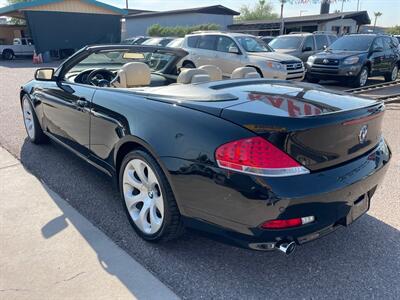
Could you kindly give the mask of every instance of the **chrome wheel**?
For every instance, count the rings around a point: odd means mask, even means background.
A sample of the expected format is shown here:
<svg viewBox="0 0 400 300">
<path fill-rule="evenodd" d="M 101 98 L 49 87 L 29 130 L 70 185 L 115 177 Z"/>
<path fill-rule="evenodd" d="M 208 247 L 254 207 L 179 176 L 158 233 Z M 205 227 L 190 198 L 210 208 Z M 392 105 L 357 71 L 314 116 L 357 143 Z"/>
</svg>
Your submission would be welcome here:
<svg viewBox="0 0 400 300">
<path fill-rule="evenodd" d="M 127 209 L 132 220 L 139 230 L 146 234 L 155 234 L 162 226 L 164 219 L 164 203 L 160 185 L 154 172 L 146 162 L 140 159 L 131 159 L 126 165 L 123 175 L 123 195 Z"/>
<path fill-rule="evenodd" d="M 393 68 L 391 75 L 391 81 L 395 81 L 397 79 L 398 73 L 398 67 L 396 64 Z"/>
<path fill-rule="evenodd" d="M 35 138 L 35 127 L 34 118 L 31 106 L 28 99 L 24 97 L 23 102 L 23 115 L 25 127 L 28 135 L 31 140 L 34 140 Z"/>
<path fill-rule="evenodd" d="M 366 85 L 365 84 L 367 83 L 368 77 L 368 70 L 364 68 L 364 69 L 361 70 L 360 78 L 360 82 L 359 82 L 361 87 Z"/>
</svg>

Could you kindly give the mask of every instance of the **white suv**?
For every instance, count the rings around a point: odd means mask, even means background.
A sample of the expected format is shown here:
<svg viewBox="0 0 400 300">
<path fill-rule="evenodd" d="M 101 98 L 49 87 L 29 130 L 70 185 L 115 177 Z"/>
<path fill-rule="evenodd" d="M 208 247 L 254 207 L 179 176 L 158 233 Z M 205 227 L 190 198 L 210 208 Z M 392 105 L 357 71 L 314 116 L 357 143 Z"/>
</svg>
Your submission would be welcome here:
<svg viewBox="0 0 400 300">
<path fill-rule="evenodd" d="M 192 68 L 199 67 L 203 65 L 214 65 L 219 67 L 222 71 L 224 77 L 230 77 L 231 73 L 237 68 L 247 66 L 254 67 L 262 77 L 269 78 L 296 80 L 303 80 L 305 72 L 304 66 L 301 60 L 293 56 L 276 52 L 262 41 L 254 36 L 245 34 L 221 32 L 208 32 L 198 32 L 185 36 L 182 47 L 189 53 L 180 63 L 183 68 Z"/>
</svg>

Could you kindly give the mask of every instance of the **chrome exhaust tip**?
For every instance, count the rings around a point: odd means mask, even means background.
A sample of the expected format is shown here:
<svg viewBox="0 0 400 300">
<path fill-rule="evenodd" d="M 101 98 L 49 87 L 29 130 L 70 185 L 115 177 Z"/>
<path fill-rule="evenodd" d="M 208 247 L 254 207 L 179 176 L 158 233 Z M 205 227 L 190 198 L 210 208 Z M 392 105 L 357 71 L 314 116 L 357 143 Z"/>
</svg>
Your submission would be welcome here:
<svg viewBox="0 0 400 300">
<path fill-rule="evenodd" d="M 293 253 L 296 247 L 296 243 L 292 241 L 293 242 L 283 242 L 279 244 L 278 244 L 274 247 L 287 255 L 289 255 Z"/>
</svg>

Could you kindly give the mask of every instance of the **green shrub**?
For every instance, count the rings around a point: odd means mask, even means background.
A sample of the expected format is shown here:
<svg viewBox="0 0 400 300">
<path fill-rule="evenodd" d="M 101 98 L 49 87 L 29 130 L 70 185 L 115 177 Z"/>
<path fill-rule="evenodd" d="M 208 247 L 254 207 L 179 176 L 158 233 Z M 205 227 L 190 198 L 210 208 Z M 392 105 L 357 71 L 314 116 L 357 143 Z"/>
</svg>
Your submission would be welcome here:
<svg viewBox="0 0 400 300">
<path fill-rule="evenodd" d="M 219 30 L 220 26 L 217 24 L 203 24 L 192 26 L 162 26 L 159 24 L 152 24 L 147 30 L 147 34 L 150 36 L 167 37 L 165 36 L 174 37 L 183 37 L 187 34 L 189 34 L 195 31 L 198 31 L 203 30 L 201 31 L 210 30 Z"/>
</svg>

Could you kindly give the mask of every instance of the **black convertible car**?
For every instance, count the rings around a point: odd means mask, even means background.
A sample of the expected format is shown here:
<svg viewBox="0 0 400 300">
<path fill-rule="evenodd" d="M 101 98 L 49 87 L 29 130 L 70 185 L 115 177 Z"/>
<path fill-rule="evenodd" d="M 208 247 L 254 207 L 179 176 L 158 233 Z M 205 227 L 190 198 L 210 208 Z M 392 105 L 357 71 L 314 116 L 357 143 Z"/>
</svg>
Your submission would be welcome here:
<svg viewBox="0 0 400 300">
<path fill-rule="evenodd" d="M 20 95 L 24 121 L 29 139 L 34 143 L 41 143 L 50 139 L 56 141 L 113 178 L 120 190 L 124 208 L 133 227 L 142 238 L 149 241 L 165 241 L 178 237 L 185 226 L 199 229 L 221 237 L 236 244 L 258 250 L 279 249 L 289 254 L 298 245 L 316 239 L 333 231 L 340 226 L 348 226 L 369 209 L 371 198 L 386 172 L 391 153 L 382 136 L 381 125 L 385 106 L 380 102 L 331 91 L 316 85 L 258 78 L 256 71 L 246 67 L 235 70 L 235 79 L 221 80 L 218 68 L 210 66 L 200 69 L 176 69 L 176 63 L 187 54 L 184 50 L 145 46 L 108 45 L 85 47 L 63 63 L 57 70 L 46 68 L 37 70 L 34 79 L 21 88 Z"/>
</svg>

